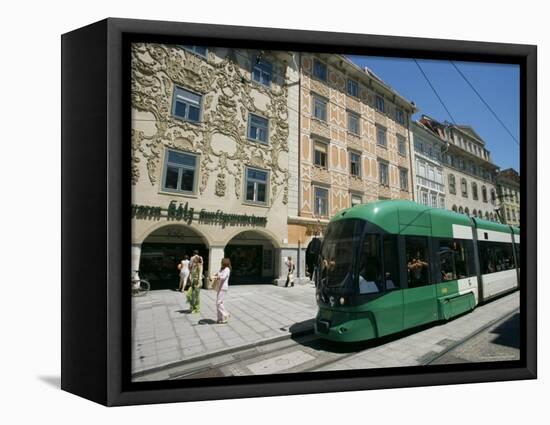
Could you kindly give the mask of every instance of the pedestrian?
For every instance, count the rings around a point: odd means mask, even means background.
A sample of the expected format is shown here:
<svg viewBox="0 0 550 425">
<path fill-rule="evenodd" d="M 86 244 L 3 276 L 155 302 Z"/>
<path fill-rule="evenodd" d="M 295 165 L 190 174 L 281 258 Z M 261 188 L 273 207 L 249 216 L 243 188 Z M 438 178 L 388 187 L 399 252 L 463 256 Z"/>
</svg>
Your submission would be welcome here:
<svg viewBox="0 0 550 425">
<path fill-rule="evenodd" d="M 179 274 L 180 278 L 179 283 L 179 291 L 184 292 L 186 288 L 188 279 L 190 274 L 189 263 L 190 263 L 188 255 L 184 255 L 184 259 L 178 264 L 178 268 L 180 272 Z"/>
<path fill-rule="evenodd" d="M 190 260 L 190 274 L 191 282 L 189 290 L 187 292 L 187 300 L 191 308 L 192 313 L 200 313 L 200 289 L 202 285 L 203 269 L 203 258 L 199 254 L 197 250 L 195 250 Z"/>
<path fill-rule="evenodd" d="M 285 263 L 287 267 L 287 279 L 284 287 L 288 287 L 289 283 L 290 283 L 292 288 L 294 285 L 294 276 L 295 266 L 294 264 L 291 256 L 287 256 L 287 260 Z"/>
<path fill-rule="evenodd" d="M 216 307 L 217 309 L 217 323 L 222 324 L 227 323 L 228 319 L 230 315 L 225 308 L 224 303 L 225 298 L 227 294 L 229 282 L 229 278 L 231 269 L 231 263 L 229 258 L 226 257 L 221 260 L 221 267 L 219 272 L 214 277 L 219 280 L 217 287 Z"/>
</svg>

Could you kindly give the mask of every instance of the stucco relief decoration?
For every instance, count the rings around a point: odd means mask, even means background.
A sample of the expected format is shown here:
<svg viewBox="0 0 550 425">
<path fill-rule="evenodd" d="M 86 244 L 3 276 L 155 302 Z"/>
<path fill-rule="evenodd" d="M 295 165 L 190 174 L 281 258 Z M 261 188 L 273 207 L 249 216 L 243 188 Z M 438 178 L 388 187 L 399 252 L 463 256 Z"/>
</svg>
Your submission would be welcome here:
<svg viewBox="0 0 550 425">
<path fill-rule="evenodd" d="M 269 88 L 250 82 L 249 63 L 243 65 L 244 51 L 230 51 L 229 55 L 220 59 L 211 53 L 208 61 L 175 46 L 149 44 L 132 44 L 132 108 L 153 115 L 155 130 L 152 135 L 141 132 L 132 132 L 132 183 L 136 184 L 140 177 L 137 165 L 142 159 L 147 163 L 149 181 L 153 186 L 159 177 L 162 146 L 192 151 L 200 155 L 200 177 L 199 192 L 203 194 L 213 173 L 215 177 L 215 194 L 220 197 L 228 196 L 227 175 L 233 176 L 235 197 L 240 198 L 242 190 L 241 180 L 246 166 L 252 164 L 270 171 L 271 194 L 276 194 L 278 186 L 283 188 L 283 203 L 287 204 L 289 172 L 279 159 L 282 152 L 288 153 L 288 111 L 287 107 L 288 91 L 286 85 L 272 84 Z M 175 85 L 181 86 L 202 95 L 202 122 L 194 123 L 176 119 L 171 116 L 172 93 Z M 269 118 L 269 145 L 264 145 L 247 141 L 247 129 L 248 111 Z M 231 153 L 213 149 L 211 137 L 215 134 L 221 134 L 235 141 L 236 147 Z M 268 96 L 269 100 L 262 111 L 255 105 L 252 88 Z M 279 75 L 283 73 L 287 65 L 273 60 Z"/>
</svg>

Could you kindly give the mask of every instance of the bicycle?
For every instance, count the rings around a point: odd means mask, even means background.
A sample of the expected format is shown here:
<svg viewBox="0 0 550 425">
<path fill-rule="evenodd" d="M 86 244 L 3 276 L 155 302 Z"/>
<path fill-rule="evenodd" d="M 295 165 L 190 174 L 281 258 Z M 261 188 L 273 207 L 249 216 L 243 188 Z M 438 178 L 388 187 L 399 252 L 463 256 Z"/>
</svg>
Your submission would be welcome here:
<svg viewBox="0 0 550 425">
<path fill-rule="evenodd" d="M 133 276 L 131 282 L 131 292 L 132 296 L 142 296 L 146 294 L 150 289 L 150 284 L 147 280 L 141 279 L 138 276 L 138 270 L 133 271 Z"/>
</svg>

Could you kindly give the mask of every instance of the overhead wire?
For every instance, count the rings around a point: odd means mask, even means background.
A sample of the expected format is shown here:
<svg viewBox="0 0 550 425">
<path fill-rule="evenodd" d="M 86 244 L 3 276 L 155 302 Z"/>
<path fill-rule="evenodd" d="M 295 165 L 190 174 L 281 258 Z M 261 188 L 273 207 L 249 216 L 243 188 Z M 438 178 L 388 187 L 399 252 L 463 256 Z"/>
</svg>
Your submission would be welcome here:
<svg viewBox="0 0 550 425">
<path fill-rule="evenodd" d="M 458 67 L 452 59 L 450 62 L 456 70 L 469 86 L 492 114 L 495 118 L 510 136 L 515 142 L 515 143 L 519 145 L 519 141 L 517 139 L 508 128 L 504 123 L 498 116 L 496 113 L 485 100 L 465 75 Z"/>
</svg>

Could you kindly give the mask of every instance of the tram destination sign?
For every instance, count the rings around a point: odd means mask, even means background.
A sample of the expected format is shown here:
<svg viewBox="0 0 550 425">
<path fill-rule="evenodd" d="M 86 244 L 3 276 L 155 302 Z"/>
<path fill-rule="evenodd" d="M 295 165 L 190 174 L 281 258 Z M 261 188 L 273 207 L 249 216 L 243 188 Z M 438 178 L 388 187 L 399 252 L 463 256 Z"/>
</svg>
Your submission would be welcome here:
<svg viewBox="0 0 550 425">
<path fill-rule="evenodd" d="M 165 218 L 170 221 L 182 221 L 190 225 L 194 220 L 201 224 L 221 225 L 223 229 L 226 225 L 234 226 L 266 226 L 267 222 L 267 217 L 263 217 L 247 214 L 240 214 L 226 213 L 221 210 L 213 211 L 209 211 L 205 209 L 197 210 L 189 206 L 188 201 L 184 204 L 176 201 L 171 201 L 167 208 L 155 206 L 141 205 L 131 204 L 131 218 L 141 220 L 160 220 Z"/>
</svg>

